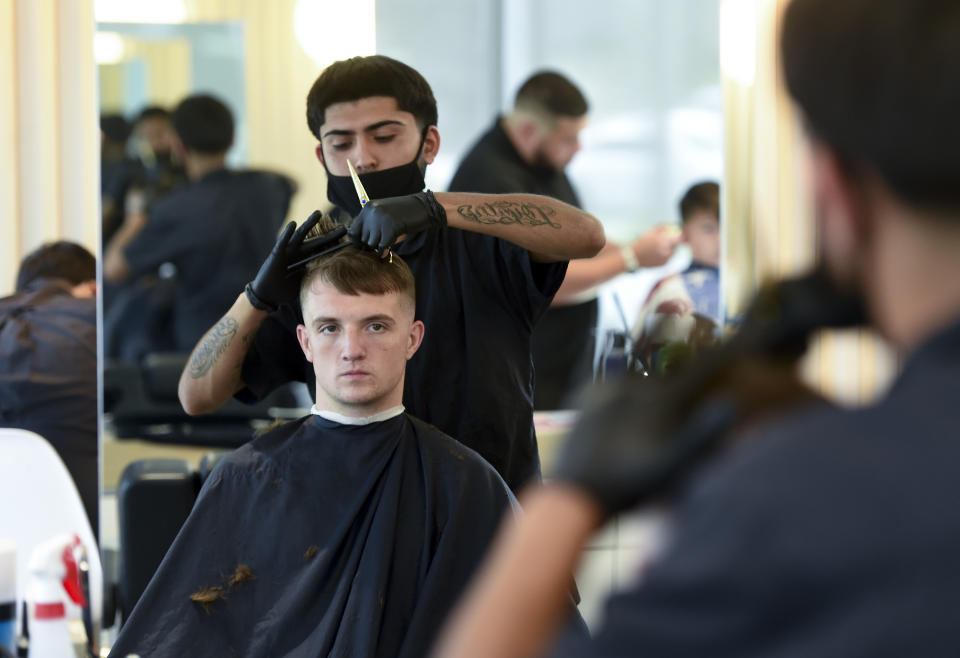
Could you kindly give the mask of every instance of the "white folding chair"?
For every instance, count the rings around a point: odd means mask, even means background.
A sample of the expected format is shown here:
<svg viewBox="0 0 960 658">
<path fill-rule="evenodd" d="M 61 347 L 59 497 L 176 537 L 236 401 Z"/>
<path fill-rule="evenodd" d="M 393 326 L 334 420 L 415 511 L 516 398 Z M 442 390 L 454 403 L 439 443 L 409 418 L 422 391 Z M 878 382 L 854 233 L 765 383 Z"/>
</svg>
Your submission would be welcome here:
<svg viewBox="0 0 960 658">
<path fill-rule="evenodd" d="M 103 577 L 98 547 L 76 487 L 67 469 L 53 447 L 41 436 L 26 430 L 0 428 L 0 538 L 12 540 L 17 546 L 17 567 L 18 627 L 29 574 L 27 568 L 31 552 L 37 544 L 54 536 L 65 533 L 78 536 L 87 550 L 89 570 L 91 614 L 95 629 L 101 628 Z"/>
</svg>

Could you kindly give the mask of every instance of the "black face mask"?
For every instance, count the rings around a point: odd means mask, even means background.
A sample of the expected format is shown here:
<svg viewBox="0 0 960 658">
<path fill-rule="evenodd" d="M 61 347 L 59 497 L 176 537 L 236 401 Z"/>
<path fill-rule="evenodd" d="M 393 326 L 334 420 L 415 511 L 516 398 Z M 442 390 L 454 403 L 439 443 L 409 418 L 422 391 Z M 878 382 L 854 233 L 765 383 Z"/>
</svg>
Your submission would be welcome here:
<svg viewBox="0 0 960 658">
<path fill-rule="evenodd" d="M 359 178 L 369 197 L 375 199 L 412 194 L 422 191 L 425 186 L 424 176 L 419 164 L 419 159 L 426 133 L 425 129 L 416 157 L 410 163 L 387 169 L 359 174 Z M 327 197 L 330 202 L 353 217 L 357 216 L 362 208 L 351 177 L 332 175 L 324 160 L 328 183 L 327 190 Z"/>
</svg>

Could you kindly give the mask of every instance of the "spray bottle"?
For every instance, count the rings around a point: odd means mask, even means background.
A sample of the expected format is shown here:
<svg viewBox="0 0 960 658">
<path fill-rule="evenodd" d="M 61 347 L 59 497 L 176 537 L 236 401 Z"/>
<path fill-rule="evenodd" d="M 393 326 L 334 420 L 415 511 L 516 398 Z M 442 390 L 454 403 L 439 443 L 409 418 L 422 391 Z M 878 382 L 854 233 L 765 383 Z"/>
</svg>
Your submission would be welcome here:
<svg viewBox="0 0 960 658">
<path fill-rule="evenodd" d="M 74 548 L 81 543 L 77 536 L 64 534 L 52 538 L 36 546 L 32 553 L 28 564 L 29 578 L 27 593 L 30 617 L 29 658 L 58 658 L 75 655 L 68 623 L 68 605 L 70 601 L 79 606 L 87 606 L 81 589 L 78 566 L 74 554 Z M 70 617 L 76 617 L 76 607 L 70 606 Z"/>
</svg>

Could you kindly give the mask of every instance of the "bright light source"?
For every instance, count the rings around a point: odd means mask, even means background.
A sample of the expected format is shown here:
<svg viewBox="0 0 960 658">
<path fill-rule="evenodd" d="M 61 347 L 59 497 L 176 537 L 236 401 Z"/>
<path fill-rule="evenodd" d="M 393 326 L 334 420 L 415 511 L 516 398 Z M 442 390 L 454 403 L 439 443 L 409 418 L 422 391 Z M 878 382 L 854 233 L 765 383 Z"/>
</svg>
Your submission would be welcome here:
<svg viewBox="0 0 960 658">
<path fill-rule="evenodd" d="M 124 59 L 124 42 L 122 36 L 113 32 L 107 32 L 97 31 L 94 35 L 94 50 L 95 62 L 98 64 L 114 64 L 118 63 Z"/>
<path fill-rule="evenodd" d="M 757 37 L 757 13 L 759 9 L 757 0 L 723 0 L 720 6 L 720 68 L 722 74 L 745 86 L 754 84 L 756 69 Z"/>
<path fill-rule="evenodd" d="M 94 0 L 94 7 L 95 21 L 105 23 L 181 23 L 185 21 L 187 16 L 184 0 Z"/>
<path fill-rule="evenodd" d="M 297 40 L 308 56 L 322 69 L 334 61 L 354 56 L 376 54 L 375 0 L 298 0 L 294 12 L 294 30 Z"/>
</svg>

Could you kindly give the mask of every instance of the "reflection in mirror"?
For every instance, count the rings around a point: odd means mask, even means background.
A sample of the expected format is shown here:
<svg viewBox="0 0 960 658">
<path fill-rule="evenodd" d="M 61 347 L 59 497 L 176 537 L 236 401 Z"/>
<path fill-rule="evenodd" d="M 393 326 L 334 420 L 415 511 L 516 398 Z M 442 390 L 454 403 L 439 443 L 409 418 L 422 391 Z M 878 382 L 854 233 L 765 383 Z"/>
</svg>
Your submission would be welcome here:
<svg viewBox="0 0 960 658">
<path fill-rule="evenodd" d="M 120 621 L 127 617 L 189 509 L 199 485 L 197 466 L 210 451 L 234 448 L 249 439 L 254 426 L 276 415 L 268 411 L 278 398 L 250 408 L 236 402 L 214 418 L 190 419 L 177 401 L 176 385 L 190 349 L 235 297 L 268 252 L 287 213 L 295 185 L 290 177 L 274 172 L 248 170 L 243 28 L 239 22 L 197 24 L 100 24 L 97 35 L 102 123 L 107 128 L 102 157 L 104 358 L 103 397 L 105 411 L 102 456 L 105 561 L 114 578 Z M 292 397 L 281 406 L 294 407 L 299 402 Z"/>
<path fill-rule="evenodd" d="M 461 159 L 499 113 L 509 111 L 519 84 L 537 69 L 557 69 L 577 84 L 589 101 L 589 122 L 581 134 L 582 149 L 566 169 L 584 208 L 603 220 L 609 241 L 627 245 L 654 225 L 680 223 L 678 201 L 691 184 L 705 179 L 720 180 L 722 173 L 722 119 L 717 37 L 718 2 L 698 0 L 620 0 L 604 4 L 603 11 L 584 12 L 581 4 L 565 0 L 527 2 L 472 0 L 447 7 L 420 0 L 401 4 L 383 1 L 375 2 L 376 50 L 412 65 L 430 81 L 438 101 L 443 148 L 427 172 L 428 188 L 446 190 Z M 303 189 L 292 202 L 291 219 L 302 220 L 312 209 L 326 205 L 324 180 L 303 117 L 303 99 L 319 68 L 297 47 L 293 9 L 310 4 L 291 0 L 270 8 L 270 22 L 257 16 L 252 3 L 237 3 L 249 9 L 214 11 L 210 3 L 186 3 L 190 22 L 176 25 L 100 24 L 102 48 L 115 54 L 99 66 L 101 109 L 131 118 L 146 105 L 157 104 L 170 108 L 189 92 L 215 91 L 235 112 L 237 132 L 229 163 L 242 167 L 254 156 L 257 163 L 288 164 Z M 132 461 L 149 457 L 170 457 L 186 461 L 158 465 L 163 470 L 136 474 L 143 480 L 166 481 L 173 490 L 190 491 L 203 457 L 216 442 L 191 446 L 116 438 L 116 432 L 158 438 L 183 430 L 166 415 L 139 419 L 136 427 L 123 427 L 125 418 L 112 414 L 104 441 L 104 514 L 116 519 L 121 471 Z M 609 335 L 628 335 L 652 286 L 663 276 L 686 268 L 691 257 L 684 247 L 667 266 L 624 275 L 589 293 L 600 298 L 597 348 L 624 348 Z M 625 549 L 651 540 L 646 525 L 628 522 L 600 538 L 581 582 L 584 615 L 593 622 L 602 592 L 629 576 Z M 183 363 L 155 354 L 150 361 L 150 377 L 145 379 L 139 362 L 132 373 L 115 372 L 123 383 L 105 391 L 105 402 L 120 393 L 158 397 L 171 413 L 177 409 L 175 382 Z M 544 467 L 548 472 L 552 445 L 568 421 L 561 415 L 545 415 L 537 421 Z M 236 406 L 230 436 L 264 410 Z M 115 521 L 104 540 L 118 546 L 118 526 Z M 213 429 L 191 424 L 192 439 Z M 128 156 L 140 156 L 146 149 L 138 145 L 125 150 Z"/>
</svg>

